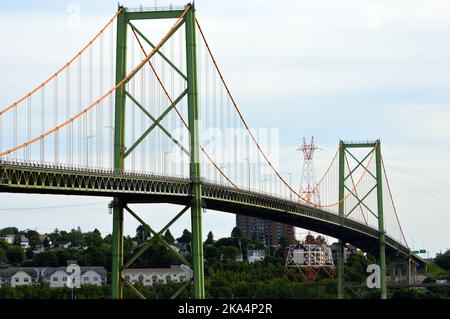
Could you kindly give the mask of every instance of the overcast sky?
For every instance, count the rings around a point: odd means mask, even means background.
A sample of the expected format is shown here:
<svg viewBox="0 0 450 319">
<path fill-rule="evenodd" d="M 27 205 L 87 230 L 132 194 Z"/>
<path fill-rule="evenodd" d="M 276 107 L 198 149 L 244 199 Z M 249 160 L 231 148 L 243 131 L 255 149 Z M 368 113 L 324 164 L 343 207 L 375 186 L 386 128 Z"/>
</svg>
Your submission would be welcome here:
<svg viewBox="0 0 450 319">
<path fill-rule="evenodd" d="M 407 239 L 414 248 L 428 249 L 431 254 L 449 248 L 450 202 L 450 21 L 450 2 L 445 0 L 384 0 L 248 1 L 214 1 L 200 0 L 196 2 L 197 14 L 228 82 L 251 127 L 279 128 L 282 158 L 282 171 L 293 173 L 293 183 L 299 183 L 301 162 L 297 150 L 301 137 L 314 135 L 323 151 L 319 151 L 316 160 L 318 176 L 328 162 L 340 139 L 349 140 L 381 139 L 383 156 L 390 176 L 397 206 Z M 69 59 L 103 26 L 116 11 L 116 1 L 89 0 L 85 1 L 38 1 L 14 1 L 3 4 L 0 10 L 2 47 L 0 51 L 0 104 L 2 108 L 42 81 Z M 32 195 L 0 194 L 0 228 L 14 226 L 48 232 L 56 228 L 69 230 L 79 226 L 85 231 L 97 227 L 105 234 L 111 232 L 111 218 L 106 208 L 109 199 Z M 205 215 L 204 233 L 212 229 L 217 237 L 228 235 L 234 225 L 235 215 L 208 211 Z M 143 208 L 145 219 L 158 230 L 180 208 L 175 206 L 154 205 Z M 67 18 L 74 8 L 80 8 L 80 26 L 74 27 L 67 23 Z M 188 214 L 172 228 L 176 236 L 190 223 Z M 125 6 L 155 6 L 155 1 L 124 1 Z M 126 233 L 133 234 L 137 223 L 127 218 Z M 81 204 L 86 206 L 56 208 L 52 206 Z M 22 209 L 29 207 L 49 207 L 54 208 Z M 175 5 L 185 5 L 180 1 L 171 1 Z M 171 2 L 158 1 L 158 5 L 165 5 Z"/>
</svg>

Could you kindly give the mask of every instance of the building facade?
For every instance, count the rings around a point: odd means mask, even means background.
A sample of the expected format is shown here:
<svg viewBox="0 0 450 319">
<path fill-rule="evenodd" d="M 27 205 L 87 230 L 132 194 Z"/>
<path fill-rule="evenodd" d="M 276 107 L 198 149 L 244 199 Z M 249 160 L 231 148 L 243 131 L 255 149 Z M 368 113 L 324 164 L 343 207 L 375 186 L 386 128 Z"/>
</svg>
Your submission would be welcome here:
<svg viewBox="0 0 450 319">
<path fill-rule="evenodd" d="M 240 215 L 236 215 L 236 225 L 241 231 L 243 237 L 252 239 L 255 235 L 258 242 L 265 244 L 276 246 L 279 244 L 279 238 L 283 236 L 288 236 L 295 239 L 295 230 L 294 226 L 271 221 L 258 218 Z"/>
<path fill-rule="evenodd" d="M 134 268 L 132 269 L 128 268 L 124 270 L 125 281 L 126 280 L 133 284 L 139 282 L 145 286 L 152 286 L 158 284 L 164 284 L 172 282 L 176 283 L 180 282 L 184 282 L 190 280 L 193 275 L 192 270 L 188 266 L 184 265 L 177 266 L 172 266 L 169 268 Z"/>
<path fill-rule="evenodd" d="M 71 264 L 66 267 L 12 267 L 0 270 L 0 286 L 7 285 L 14 287 L 21 285 L 34 285 L 40 283 L 47 284 L 53 288 L 69 287 L 70 288 L 80 288 L 80 286 L 86 284 L 99 285 L 105 285 L 107 281 L 107 273 L 105 267 L 81 267 L 75 264 Z"/>
</svg>

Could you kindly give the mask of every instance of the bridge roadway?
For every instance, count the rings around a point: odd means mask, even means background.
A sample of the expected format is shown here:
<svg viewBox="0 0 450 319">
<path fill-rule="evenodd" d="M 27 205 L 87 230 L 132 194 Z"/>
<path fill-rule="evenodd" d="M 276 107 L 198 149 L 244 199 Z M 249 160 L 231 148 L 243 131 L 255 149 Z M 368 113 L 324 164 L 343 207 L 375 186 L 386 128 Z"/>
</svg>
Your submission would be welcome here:
<svg viewBox="0 0 450 319">
<path fill-rule="evenodd" d="M 52 194 L 91 196 L 120 197 L 129 203 L 166 203 L 188 205 L 191 200 L 191 179 L 185 178 L 127 172 L 120 172 L 104 169 L 79 168 L 72 166 L 28 162 L 0 159 L 0 192 Z M 251 191 L 209 182 L 202 179 L 202 186 L 203 206 L 209 209 L 231 213 L 252 216 L 289 224 L 338 238 L 376 256 L 379 250 L 379 233 L 377 229 L 349 218 L 341 217 L 334 213 L 287 199 Z M 409 252 L 409 248 L 386 234 L 386 255 L 407 258 Z M 424 265 L 425 261 L 416 255 L 412 255 L 413 262 Z"/>
</svg>

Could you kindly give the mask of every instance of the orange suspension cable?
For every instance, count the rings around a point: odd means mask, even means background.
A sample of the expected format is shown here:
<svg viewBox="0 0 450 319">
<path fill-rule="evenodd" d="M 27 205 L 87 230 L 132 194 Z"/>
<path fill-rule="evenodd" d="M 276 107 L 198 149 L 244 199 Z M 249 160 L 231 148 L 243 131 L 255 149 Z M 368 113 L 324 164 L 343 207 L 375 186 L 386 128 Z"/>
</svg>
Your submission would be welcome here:
<svg viewBox="0 0 450 319">
<path fill-rule="evenodd" d="M 188 4 L 185 10 L 172 27 L 162 39 L 149 54 L 123 79 L 118 83 L 111 89 L 101 97 L 89 106 L 76 115 L 66 121 L 43 134 L 18 146 L 15 147 L 4 152 L 0 153 L 0 157 L 9 154 L 42 139 L 51 134 L 58 131 L 83 115 L 100 103 L 104 99 L 112 94 L 115 90 L 121 86 L 130 78 L 151 58 L 167 39 L 171 33 L 178 25 L 183 19 L 186 13 L 187 13 L 191 6 Z"/>
<path fill-rule="evenodd" d="M 384 174 L 390 197 L 393 207 L 397 222 L 399 226 L 402 237 L 405 242 L 406 245 L 409 249 L 409 246 L 406 240 L 399 218 L 394 201 L 387 175 L 384 163 L 383 158 L 384 157 L 380 156 Z"/>
<path fill-rule="evenodd" d="M 86 49 L 92 45 L 92 44 L 104 31 L 114 20 L 118 16 L 122 9 L 120 9 L 100 31 L 93 37 L 91 41 L 87 44 L 68 62 L 63 66 L 55 73 L 42 83 L 34 89 L 18 100 L 12 104 L 1 111 L 0 112 L 0 116 L 1 116 L 11 109 L 15 107 L 23 101 L 28 97 L 32 95 L 48 83 L 75 61 Z"/>
</svg>

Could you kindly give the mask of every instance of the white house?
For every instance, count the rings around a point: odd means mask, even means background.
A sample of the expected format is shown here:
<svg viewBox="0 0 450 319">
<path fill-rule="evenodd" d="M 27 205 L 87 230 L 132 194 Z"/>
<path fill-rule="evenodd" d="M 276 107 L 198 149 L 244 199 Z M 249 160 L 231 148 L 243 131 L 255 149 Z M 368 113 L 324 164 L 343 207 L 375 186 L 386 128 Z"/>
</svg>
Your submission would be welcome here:
<svg viewBox="0 0 450 319">
<path fill-rule="evenodd" d="M 4 237 L 0 237 L 0 240 L 3 240 L 7 243 L 11 245 L 13 245 L 15 240 L 15 235 L 13 234 L 8 234 Z"/>
<path fill-rule="evenodd" d="M 265 256 L 265 251 L 263 250 L 248 250 L 247 253 L 247 259 L 249 263 L 253 263 L 255 262 L 264 260 Z"/>
<path fill-rule="evenodd" d="M 82 285 L 86 284 L 99 285 L 105 285 L 107 281 L 107 273 L 105 267 L 81 267 L 75 264 L 71 264 L 66 267 L 12 267 L 0 270 L 0 285 L 10 285 L 14 287 L 20 285 L 27 285 L 36 284 L 41 281 L 53 288 L 61 287 L 78 288 Z"/>
<path fill-rule="evenodd" d="M 0 270 L 0 286 L 7 285 L 14 287 L 21 285 L 31 285 L 37 282 L 39 276 L 39 272 L 35 269 L 30 267 L 12 267 Z"/>
<path fill-rule="evenodd" d="M 192 270 L 188 266 L 184 265 L 178 266 L 172 266 L 169 268 L 143 268 L 125 269 L 125 280 L 126 280 L 133 284 L 140 282 L 145 286 L 151 286 L 155 284 L 163 284 L 171 282 L 183 282 L 192 279 Z"/>
</svg>

